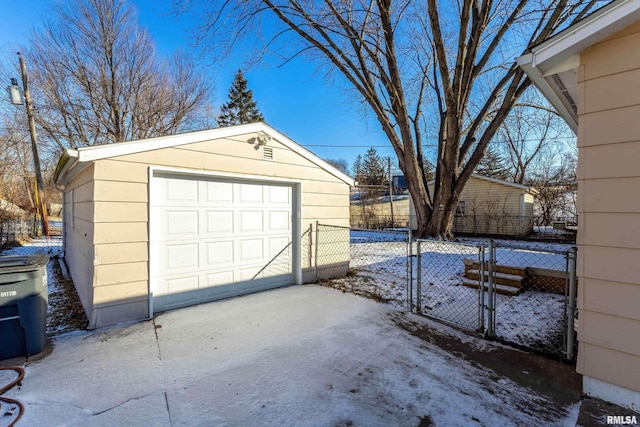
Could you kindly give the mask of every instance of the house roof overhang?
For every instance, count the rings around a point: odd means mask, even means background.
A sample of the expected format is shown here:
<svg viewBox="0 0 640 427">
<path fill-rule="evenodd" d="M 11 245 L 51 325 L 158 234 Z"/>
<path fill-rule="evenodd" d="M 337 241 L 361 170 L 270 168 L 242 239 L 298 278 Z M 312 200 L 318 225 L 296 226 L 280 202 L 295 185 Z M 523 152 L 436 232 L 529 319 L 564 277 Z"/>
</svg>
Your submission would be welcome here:
<svg viewBox="0 0 640 427">
<path fill-rule="evenodd" d="M 582 51 L 632 24 L 640 19 L 640 0 L 616 0 L 601 8 L 542 43 L 531 48 L 529 52 L 517 58 L 517 63 L 527 74 L 542 93 L 564 119 L 572 130 L 577 134 L 578 122 L 577 105 L 578 83 L 578 76 L 577 71 L 580 64 L 580 55 Z"/>
<path fill-rule="evenodd" d="M 354 180 L 294 141 L 265 123 L 259 122 L 248 124 L 217 128 L 213 129 L 141 140 L 85 147 L 74 149 L 65 149 L 58 163 L 55 174 L 55 181 L 57 185 L 64 186 L 76 175 L 95 161 L 125 155 L 207 141 L 225 138 L 232 138 L 259 133 L 265 134 L 282 144 L 291 150 L 349 185 L 354 186 Z"/>
</svg>

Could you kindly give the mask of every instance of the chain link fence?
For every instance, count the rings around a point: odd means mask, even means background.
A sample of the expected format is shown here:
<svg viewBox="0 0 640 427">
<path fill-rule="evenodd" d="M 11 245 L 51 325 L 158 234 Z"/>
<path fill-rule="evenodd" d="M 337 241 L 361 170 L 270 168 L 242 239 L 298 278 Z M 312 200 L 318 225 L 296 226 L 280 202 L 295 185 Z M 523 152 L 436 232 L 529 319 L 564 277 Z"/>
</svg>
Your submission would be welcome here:
<svg viewBox="0 0 640 427">
<path fill-rule="evenodd" d="M 311 279 L 343 291 L 361 295 L 394 305 L 482 335 L 486 337 L 540 353 L 570 360 L 575 357 L 575 333 L 573 329 L 573 319 L 575 314 L 576 262 L 576 249 L 568 245 L 523 241 L 498 241 L 482 239 L 470 239 L 460 242 L 419 239 L 412 243 L 409 230 L 365 230 L 316 224 L 314 246 L 311 232 L 303 247 L 309 246 L 308 252 L 303 249 L 304 267 L 312 271 Z"/>
<path fill-rule="evenodd" d="M 323 282 L 327 285 L 345 291 L 390 303 L 402 309 L 406 307 L 408 296 L 408 283 L 411 276 L 410 267 L 410 235 L 408 230 L 363 230 L 317 224 L 317 247 L 318 273 L 316 277 L 321 280 L 326 277 L 339 277 Z M 343 261 L 347 260 L 348 269 L 341 278 L 337 273 L 336 268 L 344 268 Z"/>
<path fill-rule="evenodd" d="M 13 242 L 30 237 L 30 236 L 35 235 L 37 224 L 36 219 L 30 219 L 28 220 L 0 220 L 0 247 L 2 247 L 8 243 Z"/>
<path fill-rule="evenodd" d="M 480 332 L 487 337 L 540 353 L 571 360 L 575 355 L 575 334 L 574 329 L 576 276 L 575 263 L 576 257 L 575 248 L 561 250 L 543 249 L 534 243 L 521 241 L 484 242 L 475 244 L 424 240 L 417 240 L 416 289 L 413 293 L 416 312 L 465 329 Z"/>
</svg>

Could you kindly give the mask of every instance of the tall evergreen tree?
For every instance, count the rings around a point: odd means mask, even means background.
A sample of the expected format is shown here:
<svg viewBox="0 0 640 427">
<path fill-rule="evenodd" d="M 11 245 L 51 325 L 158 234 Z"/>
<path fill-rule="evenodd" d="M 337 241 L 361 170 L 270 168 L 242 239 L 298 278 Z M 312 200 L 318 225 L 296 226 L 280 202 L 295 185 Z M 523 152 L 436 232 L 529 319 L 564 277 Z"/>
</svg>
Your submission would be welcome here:
<svg viewBox="0 0 640 427">
<path fill-rule="evenodd" d="M 381 159 L 376 150 L 372 147 L 367 151 L 366 155 L 362 161 L 362 168 L 365 184 L 372 185 L 383 185 L 387 178 L 385 168 Z"/>
<path fill-rule="evenodd" d="M 489 146 L 485 152 L 483 157 L 476 168 L 476 173 L 485 176 L 503 180 L 507 180 L 509 177 L 509 168 L 504 157 L 493 147 Z"/>
<path fill-rule="evenodd" d="M 222 127 L 264 121 L 264 117 L 258 109 L 256 102 L 254 101 L 252 91 L 248 89 L 247 81 L 244 77 L 240 69 L 235 76 L 228 95 L 229 101 L 221 107 L 221 111 L 217 118 L 218 125 Z"/>
</svg>

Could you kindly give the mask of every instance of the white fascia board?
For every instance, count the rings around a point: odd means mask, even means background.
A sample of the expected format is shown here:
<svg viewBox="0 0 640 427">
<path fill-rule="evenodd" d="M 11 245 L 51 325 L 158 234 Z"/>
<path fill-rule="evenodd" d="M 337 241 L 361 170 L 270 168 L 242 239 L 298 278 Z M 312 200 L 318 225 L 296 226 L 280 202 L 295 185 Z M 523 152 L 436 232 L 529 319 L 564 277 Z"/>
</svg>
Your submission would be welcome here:
<svg viewBox="0 0 640 427">
<path fill-rule="evenodd" d="M 79 148 L 77 152 L 77 162 L 89 162 L 102 159 L 159 149 L 173 147 L 217 139 L 237 137 L 241 135 L 263 132 L 293 151 L 351 186 L 355 185 L 354 180 L 314 154 L 270 126 L 262 122 L 248 124 L 207 130 L 127 142 Z"/>
<path fill-rule="evenodd" d="M 79 157 L 79 161 L 84 162 L 143 152 L 158 149 L 172 147 L 215 139 L 237 136 L 243 134 L 265 131 L 261 122 L 244 125 L 218 128 L 207 130 L 140 140 L 101 145 L 97 146 L 83 147 L 78 149 Z"/>
<path fill-rule="evenodd" d="M 640 19 L 640 0 L 616 0 L 605 6 L 539 45 L 533 47 L 530 51 L 534 54 L 532 66 L 543 69 L 542 74 L 553 67 L 575 55 L 579 55 L 583 50 L 613 34 Z"/>
<path fill-rule="evenodd" d="M 531 48 L 530 52 L 515 59 L 520 66 L 568 124 L 572 131 L 577 134 L 578 119 L 574 112 L 567 107 L 560 96 L 560 89 L 546 78 L 564 71 L 579 67 L 579 56 L 583 50 L 593 45 L 632 24 L 640 19 L 640 0 L 616 0 L 596 11 L 544 42 Z"/>
</svg>

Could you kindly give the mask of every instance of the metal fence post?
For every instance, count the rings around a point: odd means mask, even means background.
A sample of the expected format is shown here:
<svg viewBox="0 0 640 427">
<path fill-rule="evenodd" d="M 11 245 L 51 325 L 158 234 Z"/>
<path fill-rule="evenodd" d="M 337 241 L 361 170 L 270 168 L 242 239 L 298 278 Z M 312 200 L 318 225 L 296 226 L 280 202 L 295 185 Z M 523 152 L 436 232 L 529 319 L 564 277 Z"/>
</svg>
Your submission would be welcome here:
<svg viewBox="0 0 640 427">
<path fill-rule="evenodd" d="M 495 335 L 495 318 L 494 295 L 494 272 L 495 254 L 495 250 L 494 241 L 490 238 L 489 243 L 488 275 L 488 294 L 487 315 L 488 319 L 487 323 L 486 336 L 492 339 Z"/>
<path fill-rule="evenodd" d="M 566 330 L 566 356 L 567 360 L 572 360 L 574 356 L 575 340 L 574 322 L 576 299 L 576 289 L 577 279 L 576 277 L 577 271 L 576 267 L 577 263 L 577 248 L 573 247 L 568 253 L 569 279 L 568 304 L 566 324 L 567 329 Z"/>
<path fill-rule="evenodd" d="M 478 258 L 480 266 L 479 298 L 478 317 L 478 332 L 485 332 L 485 291 L 484 293 L 485 285 L 485 248 L 482 246 L 478 246 L 478 252 L 479 250 Z"/>
<path fill-rule="evenodd" d="M 407 288 L 407 311 L 412 312 L 412 297 L 413 291 L 412 287 L 413 281 L 413 266 L 412 241 L 411 228 L 409 228 L 407 238 Z"/>
<path fill-rule="evenodd" d="M 422 273 L 421 250 L 421 242 L 419 239 L 417 242 L 417 272 L 416 295 L 416 313 L 420 314 L 422 313 L 421 304 L 421 289 Z"/>
<path fill-rule="evenodd" d="M 318 254 L 319 240 L 320 242 L 319 235 L 319 221 L 316 221 L 316 229 L 315 250 L 315 254 L 314 259 L 315 257 L 314 268 L 315 282 L 319 281 L 318 280 Z"/>
</svg>

